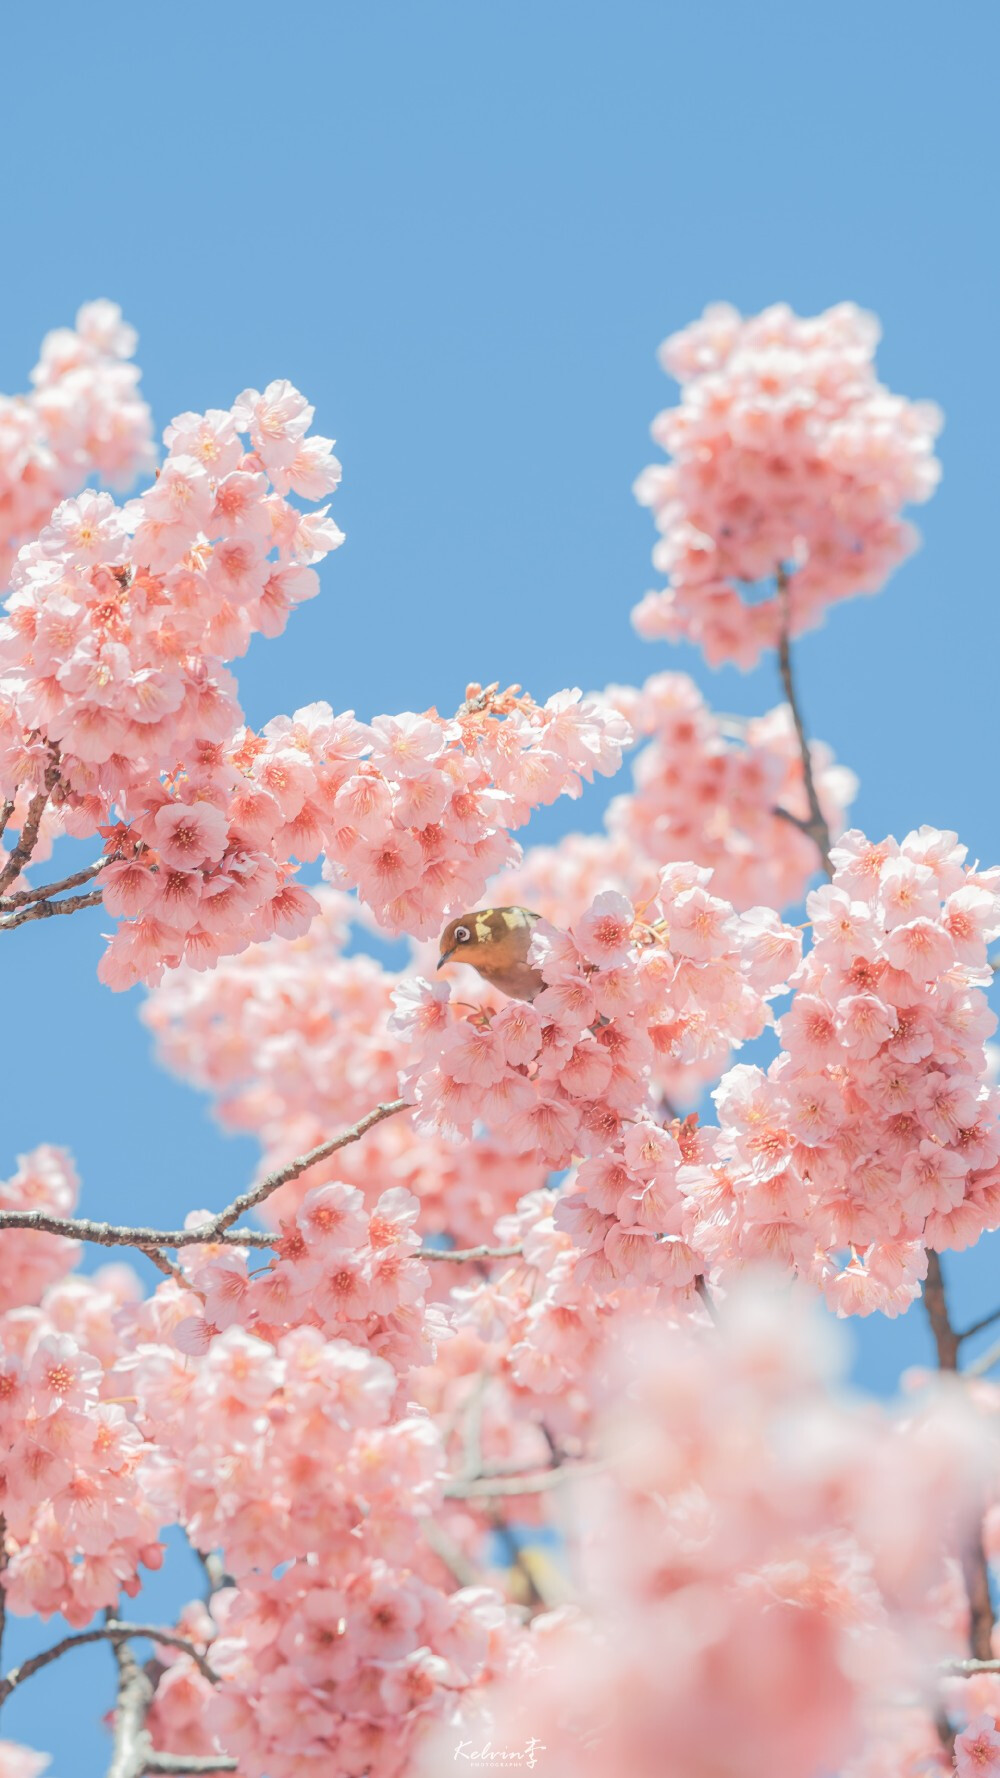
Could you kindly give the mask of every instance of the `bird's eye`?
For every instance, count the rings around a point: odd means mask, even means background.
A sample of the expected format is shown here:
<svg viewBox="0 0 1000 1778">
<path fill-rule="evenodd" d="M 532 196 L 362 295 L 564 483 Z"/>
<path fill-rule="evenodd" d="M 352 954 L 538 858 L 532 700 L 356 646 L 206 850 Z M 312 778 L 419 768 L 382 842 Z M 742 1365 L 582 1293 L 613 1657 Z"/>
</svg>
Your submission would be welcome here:
<svg viewBox="0 0 1000 1778">
<path fill-rule="evenodd" d="M 469 941 L 471 937 L 471 932 L 468 927 L 461 925 L 455 928 L 454 937 L 458 943 L 465 943 Z"/>
</svg>

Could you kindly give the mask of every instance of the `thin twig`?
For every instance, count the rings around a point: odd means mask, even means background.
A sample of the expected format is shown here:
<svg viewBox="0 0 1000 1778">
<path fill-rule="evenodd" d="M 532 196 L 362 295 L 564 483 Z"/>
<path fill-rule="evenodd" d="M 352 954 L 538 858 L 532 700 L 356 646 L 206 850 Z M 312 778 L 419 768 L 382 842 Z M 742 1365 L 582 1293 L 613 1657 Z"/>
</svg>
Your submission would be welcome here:
<svg viewBox="0 0 1000 1778">
<path fill-rule="evenodd" d="M 0 807 L 0 838 L 5 832 L 10 819 L 14 812 L 15 807 L 15 803 L 13 799 L 5 799 Z"/>
<path fill-rule="evenodd" d="M 218 1677 L 205 1655 L 190 1638 L 159 1626 L 111 1620 L 102 1625 L 72 1634 L 13 1668 L 0 1681 L 0 1705 L 27 1679 L 76 1647 L 99 1641 L 107 1641 L 117 1645 L 132 1637 L 139 1637 L 177 1648 L 192 1658 L 205 1678 L 213 1684 L 218 1683 Z"/>
<path fill-rule="evenodd" d="M 218 1234 L 223 1233 L 246 1211 L 256 1207 L 274 1192 L 338 1150 L 359 1140 L 372 1127 L 409 1107 L 409 1102 L 401 1098 L 394 1101 L 379 1104 L 345 1132 L 270 1173 L 256 1185 L 240 1195 L 208 1224 Z M 163 1245 L 175 1245 L 172 1241 Z"/>
<path fill-rule="evenodd" d="M 377 1106 L 346 1131 L 274 1171 L 238 1197 L 216 1215 L 192 1228 L 172 1231 L 95 1222 L 88 1219 L 58 1218 L 41 1211 L 0 1211 L 0 1233 L 5 1228 L 27 1228 L 87 1241 L 104 1246 L 134 1246 L 146 1250 L 212 1244 L 222 1241 L 240 1245 L 274 1247 L 282 1237 L 254 1230 L 230 1232 L 231 1225 L 247 1210 L 255 1207 L 278 1189 L 340 1149 L 360 1139 L 373 1126 L 407 1108 L 409 1102 L 401 1099 Z"/>
<path fill-rule="evenodd" d="M 1000 1342 L 996 1342 L 980 1355 L 963 1368 L 962 1375 L 966 1377 L 977 1377 L 987 1374 L 1000 1360 Z"/>
<path fill-rule="evenodd" d="M 61 901 L 36 901 L 20 907 L 14 912 L 0 917 L 0 930 L 11 930 L 26 922 L 58 915 L 68 915 L 86 908 L 100 905 L 104 895 L 100 889 L 89 893 L 73 896 Z"/>
<path fill-rule="evenodd" d="M 959 1342 L 964 1342 L 1000 1319 L 1000 1306 L 997 1309 L 979 1319 L 957 1335 Z"/>
<path fill-rule="evenodd" d="M 824 871 L 831 879 L 833 874 L 830 856 L 832 842 L 829 828 L 820 803 L 814 778 L 812 757 L 806 729 L 795 687 L 791 655 L 790 632 L 790 600 L 789 577 L 783 566 L 778 566 L 776 578 L 780 615 L 778 650 L 779 669 L 786 698 L 789 705 L 797 738 L 802 765 L 804 785 L 809 808 L 809 823 L 797 822 L 784 808 L 774 811 L 785 819 L 794 821 L 817 845 Z"/>
<path fill-rule="evenodd" d="M 458 1499 L 485 1499 L 528 1495 L 547 1491 L 581 1475 L 598 1472 L 604 1466 L 595 1462 L 576 1462 L 532 1474 L 491 1477 L 487 1475 L 473 1478 L 454 1478 L 444 1489 L 444 1497 Z"/>
<path fill-rule="evenodd" d="M 419 1250 L 418 1257 L 424 1260 L 464 1263 L 484 1260 L 514 1258 L 522 1255 L 523 1249 L 520 1244 L 493 1247 L 484 1244 L 466 1249 L 445 1249 L 424 1247 Z"/>
<path fill-rule="evenodd" d="M 117 861 L 118 853 L 110 856 L 102 856 L 86 867 L 61 880 L 30 888 L 0 897 L 0 911 L 5 912 L 33 901 L 50 898 L 56 895 L 85 884 L 111 863 Z"/>
<path fill-rule="evenodd" d="M 939 1671 L 947 1675 L 970 1676 L 980 1673 L 1000 1673 L 1000 1659 L 992 1658 L 988 1659 L 967 1659 L 948 1661 L 941 1664 Z"/>
</svg>

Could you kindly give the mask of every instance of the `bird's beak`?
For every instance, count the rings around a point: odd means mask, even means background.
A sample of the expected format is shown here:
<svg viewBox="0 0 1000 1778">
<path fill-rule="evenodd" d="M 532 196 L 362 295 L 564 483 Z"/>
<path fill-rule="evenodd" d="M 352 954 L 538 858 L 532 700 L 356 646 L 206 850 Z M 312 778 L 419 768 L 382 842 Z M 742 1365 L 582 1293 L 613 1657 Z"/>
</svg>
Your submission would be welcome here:
<svg viewBox="0 0 1000 1778">
<path fill-rule="evenodd" d="M 436 968 L 439 970 L 451 957 L 453 955 L 454 947 L 453 947 L 442 954 L 439 958 Z"/>
</svg>

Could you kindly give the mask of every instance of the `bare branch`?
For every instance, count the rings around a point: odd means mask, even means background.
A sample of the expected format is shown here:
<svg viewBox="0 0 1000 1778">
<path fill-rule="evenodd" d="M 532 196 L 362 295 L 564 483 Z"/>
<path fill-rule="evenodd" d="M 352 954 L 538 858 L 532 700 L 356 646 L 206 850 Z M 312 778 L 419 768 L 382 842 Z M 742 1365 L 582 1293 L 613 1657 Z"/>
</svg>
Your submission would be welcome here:
<svg viewBox="0 0 1000 1778">
<path fill-rule="evenodd" d="M 6 1543 L 6 1521 L 4 1515 L 0 1513 L 0 1653 L 2 1653 L 2 1646 L 6 1623 L 6 1590 L 4 1582 L 4 1578 L 9 1558 Z M 2 1704 L 2 1697 L 0 1697 L 0 1704 Z"/>
<path fill-rule="evenodd" d="M 191 1657 L 205 1678 L 213 1684 L 218 1683 L 218 1677 L 202 1650 L 190 1639 L 177 1632 L 154 1625 L 126 1622 L 111 1619 L 103 1625 L 72 1634 L 13 1668 L 0 1681 L 0 1705 L 28 1678 L 74 1648 L 98 1641 L 108 1641 L 117 1646 L 130 1637 L 139 1637 L 177 1648 Z"/>
<path fill-rule="evenodd" d="M 803 778 L 809 809 L 809 822 L 803 823 L 782 808 L 774 810 L 776 814 L 800 827 L 816 844 L 824 871 L 831 878 L 833 874 L 830 853 L 832 843 L 829 827 L 820 804 L 814 777 L 812 757 L 806 729 L 795 687 L 790 646 L 790 601 L 789 576 L 783 567 L 778 566 L 776 577 L 781 622 L 778 645 L 779 669 L 786 698 L 789 705 L 798 742 L 803 771 Z"/>
<path fill-rule="evenodd" d="M 343 1133 L 274 1171 L 211 1218 L 193 1228 L 172 1231 L 95 1222 L 88 1219 L 59 1218 L 40 1211 L 0 1211 L 0 1233 L 5 1228 L 25 1228 L 88 1241 L 103 1246 L 134 1246 L 146 1251 L 164 1248 L 178 1249 L 190 1245 L 211 1245 L 219 1242 L 258 1247 L 274 1247 L 281 1237 L 254 1229 L 231 1232 L 231 1225 L 248 1209 L 255 1207 L 272 1193 L 336 1151 L 360 1139 L 371 1127 L 409 1107 L 407 1101 L 401 1099 L 379 1105 Z"/>
<path fill-rule="evenodd" d="M 10 819 L 14 812 L 15 807 L 15 803 L 13 799 L 5 799 L 0 807 L 0 838 L 5 832 Z"/>
<path fill-rule="evenodd" d="M 0 930 L 10 930 L 26 922 L 58 915 L 67 915 L 83 909 L 101 904 L 103 893 L 100 889 L 89 893 L 70 897 L 60 901 L 40 900 L 20 907 L 14 912 L 0 917 Z"/>
<path fill-rule="evenodd" d="M 465 1249 L 445 1249 L 424 1247 L 419 1250 L 418 1257 L 424 1260 L 464 1263 L 495 1259 L 515 1258 L 522 1255 L 523 1249 L 521 1245 L 516 1245 L 492 1247 L 486 1244 Z"/>
<path fill-rule="evenodd" d="M 923 1293 L 923 1301 L 935 1342 L 939 1369 L 947 1371 L 957 1371 L 957 1363 L 959 1338 L 951 1324 L 945 1293 L 943 1273 L 939 1255 L 932 1248 L 928 1253 L 928 1271 Z"/>
<path fill-rule="evenodd" d="M 359 1140 L 372 1127 L 410 1107 L 408 1102 L 401 1098 L 394 1101 L 380 1104 L 360 1119 L 345 1132 L 270 1173 L 255 1186 L 242 1193 L 207 1225 L 218 1234 L 224 1233 L 245 1211 L 254 1208 L 283 1186 L 338 1150 Z M 175 1245 L 172 1241 L 163 1245 Z"/>
<path fill-rule="evenodd" d="M 58 754 L 52 758 L 46 771 L 43 786 L 31 800 L 17 843 L 12 849 L 0 874 L 0 895 L 20 875 L 32 856 L 38 837 L 39 828 L 44 811 L 59 775 Z"/>
<path fill-rule="evenodd" d="M 964 1367 L 962 1375 L 968 1377 L 975 1377 L 985 1375 L 1000 1361 L 1000 1342 L 996 1342 L 981 1355 Z"/>
<path fill-rule="evenodd" d="M 139 1665 L 126 1641 L 119 1641 L 112 1644 L 119 1673 L 118 1691 L 113 1721 L 113 1750 L 107 1778 L 141 1778 L 148 1768 L 148 1758 L 152 1750 L 150 1736 L 145 1724 L 154 1693 L 154 1682 Z"/>
<path fill-rule="evenodd" d="M 604 1466 L 595 1462 L 576 1462 L 531 1474 L 511 1475 L 493 1477 L 486 1475 L 470 1478 L 455 1478 L 444 1489 L 444 1497 L 458 1499 L 488 1499 L 529 1495 L 547 1491 L 581 1475 L 599 1472 Z"/>
<path fill-rule="evenodd" d="M 988 1569 L 982 1538 L 982 1519 L 979 1515 L 974 1533 L 962 1553 L 962 1565 L 970 1609 L 969 1644 L 972 1657 L 978 1660 L 990 1660 L 992 1653 L 993 1609 L 990 1594 Z M 951 1323 L 940 1256 L 929 1248 L 927 1277 L 924 1287 L 924 1304 L 935 1340 L 939 1369 L 957 1373 L 960 1338 Z"/>
<path fill-rule="evenodd" d="M 233 1756 L 221 1754 L 213 1756 L 192 1756 L 155 1751 L 147 1754 L 143 1772 L 147 1774 L 213 1774 L 217 1772 L 236 1771 L 239 1763 Z"/>
<path fill-rule="evenodd" d="M 0 911 L 5 912 L 34 901 L 49 898 L 82 885 L 91 880 L 108 865 L 115 861 L 120 855 L 116 853 L 109 856 L 102 856 L 83 869 L 61 880 L 0 897 Z"/>
</svg>

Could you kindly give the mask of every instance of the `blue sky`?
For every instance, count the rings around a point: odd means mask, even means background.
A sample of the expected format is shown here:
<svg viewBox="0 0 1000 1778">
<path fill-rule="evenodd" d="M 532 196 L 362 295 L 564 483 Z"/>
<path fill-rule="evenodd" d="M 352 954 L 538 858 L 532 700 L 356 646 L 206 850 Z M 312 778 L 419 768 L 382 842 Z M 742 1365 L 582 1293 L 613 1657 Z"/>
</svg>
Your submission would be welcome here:
<svg viewBox="0 0 1000 1778">
<path fill-rule="evenodd" d="M 631 480 L 652 455 L 647 426 L 673 390 L 654 360 L 659 340 L 719 298 L 751 312 L 778 298 L 809 314 L 847 297 L 877 311 L 885 327 L 879 369 L 890 387 L 944 406 L 943 486 L 918 516 L 926 544 L 877 599 L 842 605 L 798 650 L 808 723 L 862 779 L 855 817 L 873 836 L 927 822 L 953 827 L 984 862 L 1000 858 L 995 782 L 996 545 L 986 525 L 998 488 L 994 73 L 1000 17 L 992 7 L 844 0 L 829 10 L 791 0 L 668 3 L 300 4 L 279 13 L 255 0 L 162 10 L 111 3 L 93 12 L 67 6 L 10 11 L 4 19 L 7 273 L 0 288 L 0 388 L 22 389 L 41 335 L 94 295 L 114 296 L 139 330 L 144 387 L 160 429 L 179 410 L 227 404 L 244 386 L 287 375 L 316 403 L 318 430 L 336 436 L 346 475 L 333 509 L 349 540 L 322 568 L 323 591 L 277 642 L 256 642 L 239 675 L 251 722 L 319 697 L 361 713 L 459 703 L 468 678 L 518 680 L 537 695 L 683 666 L 720 708 L 755 712 L 780 699 L 773 663 L 748 676 L 707 672 L 694 651 L 639 642 L 628 609 L 651 583 L 651 520 L 631 500 Z M 253 1144 L 220 1137 L 199 1097 L 153 1068 L 135 996 L 111 997 L 96 985 L 100 916 L 26 926 L 2 942 L 7 1036 L 2 1177 L 19 1151 L 46 1139 L 74 1148 L 87 1214 L 174 1224 L 191 1203 L 223 1203 L 252 1173 Z M 101 1649 L 72 1656 L 13 1699 L 4 1732 L 54 1750 L 56 1778 L 89 1778 L 107 1763 L 94 1703 L 110 1697 L 110 1657 Z M 853 1330 L 859 1380 L 881 1390 L 929 1349 L 919 1312 L 891 1325 L 876 1319 Z M 998 1247 L 990 1242 L 951 1266 L 972 1317 L 1000 1302 Z M 563 804 L 534 823 L 533 839 L 596 824 L 613 787 L 603 784 L 579 804 Z M 165 1614 L 193 1581 L 176 1553 L 148 1608 Z M 10 1634 L 11 1656 L 39 1646 L 50 1633 L 34 1623 Z"/>
</svg>

